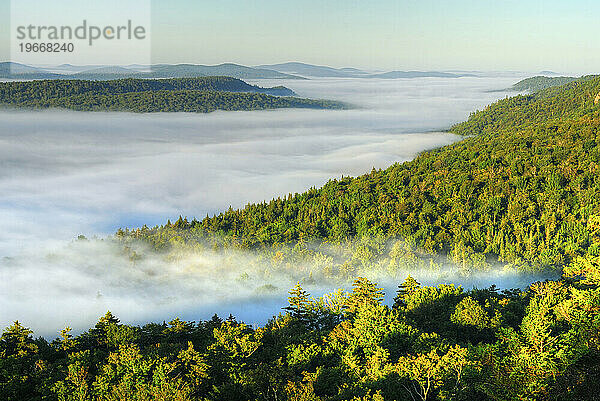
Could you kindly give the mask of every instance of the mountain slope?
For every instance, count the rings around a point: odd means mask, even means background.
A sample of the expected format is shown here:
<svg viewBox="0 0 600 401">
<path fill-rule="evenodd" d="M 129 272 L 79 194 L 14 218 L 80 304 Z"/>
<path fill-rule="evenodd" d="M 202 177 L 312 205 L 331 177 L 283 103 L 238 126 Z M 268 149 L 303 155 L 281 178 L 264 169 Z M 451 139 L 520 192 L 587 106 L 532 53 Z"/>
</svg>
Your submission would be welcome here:
<svg viewBox="0 0 600 401">
<path fill-rule="evenodd" d="M 0 79 L 60 79 L 63 75 L 49 72 L 39 68 L 33 67 L 18 63 L 10 62 L 0 62 Z"/>
<path fill-rule="evenodd" d="M 17 74 L 34 73 L 42 73 L 47 72 L 39 68 L 33 67 L 18 63 L 12 62 L 0 62 L 0 74 L 4 75 L 5 74 L 13 73 Z"/>
<path fill-rule="evenodd" d="M 552 88 L 530 96 L 521 96 L 500 101 L 453 128 L 453 132 L 474 135 L 458 143 L 422 154 L 414 160 L 355 178 L 332 180 L 321 188 L 226 212 L 220 215 L 190 222 L 184 220 L 151 229 L 145 228 L 120 234 L 143 239 L 158 247 L 168 247 L 172 238 L 185 243 L 197 243 L 216 236 L 224 242 L 244 247 L 258 247 L 302 241 L 335 242 L 364 238 L 382 238 L 386 240 L 402 240 L 411 251 L 423 255 L 445 256 L 466 268 L 484 267 L 497 261 L 507 261 L 526 268 L 558 268 L 587 250 L 589 243 L 588 217 L 600 211 L 600 194 L 599 107 L 590 96 L 600 92 L 600 77 L 587 77 L 562 87 Z M 390 249 L 370 247 L 372 259 L 394 259 Z M 348 263 L 359 263 L 353 258 Z"/>
<path fill-rule="evenodd" d="M 257 93 L 242 93 L 215 91 L 168 90 L 170 91 L 156 91 L 134 92 L 107 95 L 92 93 L 52 99 L 35 104 L 35 107 L 50 108 L 62 108 L 80 111 L 121 111 L 141 113 L 168 112 L 181 112 L 206 113 L 218 110 L 229 111 L 258 110 L 285 108 L 342 109 L 344 107 L 341 103 L 290 97 L 278 97 Z"/>
<path fill-rule="evenodd" d="M 558 120 L 568 120 L 589 114 L 597 110 L 594 100 L 600 90 L 600 76 L 586 76 L 562 86 L 548 88 L 529 95 L 522 95 L 500 100 L 488 106 L 482 111 L 472 113 L 468 121 L 458 124 L 451 128 L 451 132 L 462 135 L 474 135 L 522 126 L 531 125 Z"/>
</svg>

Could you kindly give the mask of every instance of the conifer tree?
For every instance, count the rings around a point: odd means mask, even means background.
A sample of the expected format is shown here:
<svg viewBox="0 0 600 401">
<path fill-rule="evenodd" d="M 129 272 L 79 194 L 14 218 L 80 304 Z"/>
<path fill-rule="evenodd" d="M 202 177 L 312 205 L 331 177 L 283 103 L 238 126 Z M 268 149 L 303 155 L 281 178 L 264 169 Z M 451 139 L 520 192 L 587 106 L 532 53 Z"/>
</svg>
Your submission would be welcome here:
<svg viewBox="0 0 600 401">
<path fill-rule="evenodd" d="M 353 284 L 353 290 L 348 299 L 346 306 L 346 310 L 350 313 L 354 313 L 361 307 L 365 305 L 370 305 L 372 306 L 381 304 L 384 295 L 382 289 L 377 287 L 377 286 L 365 277 L 358 277 Z"/>
<path fill-rule="evenodd" d="M 310 294 L 304 290 L 299 281 L 293 289 L 289 291 L 290 296 L 288 298 L 289 306 L 283 309 L 287 311 L 296 319 L 303 321 L 307 320 L 308 314 L 308 307 Z"/>
<path fill-rule="evenodd" d="M 394 308 L 397 308 L 406 304 L 405 299 L 406 297 L 411 295 L 415 293 L 420 287 L 420 283 L 415 280 L 411 275 L 408 275 L 404 282 L 398 286 L 397 295 L 394 299 Z"/>
</svg>

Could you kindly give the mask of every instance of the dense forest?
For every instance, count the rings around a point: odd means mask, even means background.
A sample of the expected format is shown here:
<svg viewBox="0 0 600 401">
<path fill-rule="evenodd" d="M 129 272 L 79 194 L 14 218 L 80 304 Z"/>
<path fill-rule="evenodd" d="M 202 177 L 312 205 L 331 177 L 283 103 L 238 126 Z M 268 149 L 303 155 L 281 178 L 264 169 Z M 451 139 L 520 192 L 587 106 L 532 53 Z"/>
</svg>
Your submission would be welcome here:
<svg viewBox="0 0 600 401">
<path fill-rule="evenodd" d="M 241 80 L 229 77 L 215 76 L 214 77 L 180 78 L 154 80 L 144 79 L 124 79 L 108 81 L 78 80 L 50 80 L 0 83 L 0 103 L 11 104 L 20 104 L 38 101 L 86 94 L 107 95 L 114 95 L 135 92 L 170 91 L 179 91 L 183 90 L 196 91 L 246 92 L 285 96 L 292 96 L 296 94 L 289 89 L 281 86 L 272 88 L 262 88 L 258 86 L 248 84 Z"/>
<path fill-rule="evenodd" d="M 504 99 L 490 105 L 483 110 L 472 113 L 467 121 L 456 125 L 449 131 L 461 135 L 495 134 L 506 130 L 510 134 L 523 136 L 520 130 L 529 128 L 534 129 L 545 125 L 555 125 L 570 122 L 576 123 L 578 118 L 585 122 L 598 114 L 599 108 L 596 98 L 600 91 L 600 76 L 586 76 L 565 85 L 545 89 L 532 94 L 516 96 Z"/>
<path fill-rule="evenodd" d="M 158 80 L 136 79 L 127 79 L 108 81 L 64 80 L 47 80 L 23 82 L 10 82 L 0 83 L 0 107 L 37 108 L 59 108 L 83 111 L 175 112 L 211 112 L 217 110 L 254 110 L 280 108 L 304 108 L 339 109 L 347 107 L 339 102 L 296 98 L 294 92 L 284 87 L 262 88 L 234 78 L 224 77 L 204 77 L 200 78 L 179 78 Z"/>
<path fill-rule="evenodd" d="M 353 271 L 360 267 L 383 264 L 393 269 L 405 260 L 428 258 L 439 263 L 439 258 L 448 260 L 467 269 L 485 269 L 499 262 L 530 270 L 557 270 L 588 251 L 591 241 L 587 226 L 590 216 L 600 212 L 600 151 L 598 147 L 599 115 L 600 106 L 593 100 L 600 91 L 600 77 L 587 77 L 558 88 L 550 88 L 535 94 L 504 99 L 473 115 L 466 122 L 452 127 L 451 132 L 469 136 L 461 142 L 422 154 L 413 160 L 355 178 L 345 177 L 332 180 L 322 187 L 225 212 L 199 220 L 180 219 L 159 227 L 118 230 L 117 236 L 125 242 L 143 240 L 162 252 L 174 248 L 203 246 L 208 241 L 217 246 L 251 249 L 282 249 L 283 255 L 296 244 L 358 244 L 336 268 Z"/>
<path fill-rule="evenodd" d="M 231 316 L 225 320 L 215 316 L 209 321 L 194 322 L 175 319 L 167 323 L 150 323 L 141 327 L 123 324 L 109 311 L 94 327 L 75 337 L 67 326 L 53 342 L 33 337 L 32 331 L 18 322 L 4 330 L 0 339 L 0 398 L 9 401 L 46 400 L 74 401 L 171 400 L 175 401 L 200 400 L 230 401 L 245 400 L 335 401 L 432 400 L 599 400 L 600 387 L 600 259 L 597 254 L 579 258 L 566 268 L 562 280 L 535 283 L 526 291 L 491 288 L 466 291 L 453 285 L 423 287 L 410 275 L 399 287 L 392 306 L 382 304 L 383 292 L 366 278 L 356 278 L 351 293 L 340 291 L 313 299 L 299 284 L 290 291 L 288 306 L 263 327 L 250 327 Z M 596 249 L 600 248 L 600 219 L 598 215 L 589 221 Z"/>
<path fill-rule="evenodd" d="M 315 100 L 292 97 L 279 97 L 255 93 L 211 92 L 205 91 L 150 91 L 146 92 L 133 92 L 114 95 L 108 95 L 86 94 L 34 102 L 26 105 L 30 107 L 41 108 L 59 108 L 80 111 L 121 111 L 142 113 L 163 112 L 189 112 L 206 113 L 218 110 L 231 111 L 256 110 L 283 108 L 340 109 L 345 107 L 339 103 L 323 100 Z"/>
<path fill-rule="evenodd" d="M 560 86 L 574 81 L 578 78 L 572 77 L 564 77 L 566 76 L 557 77 L 535 76 L 537 77 L 526 78 L 511 86 L 511 90 L 515 91 L 522 92 L 526 91 L 532 93 L 537 92 L 551 87 Z"/>
</svg>

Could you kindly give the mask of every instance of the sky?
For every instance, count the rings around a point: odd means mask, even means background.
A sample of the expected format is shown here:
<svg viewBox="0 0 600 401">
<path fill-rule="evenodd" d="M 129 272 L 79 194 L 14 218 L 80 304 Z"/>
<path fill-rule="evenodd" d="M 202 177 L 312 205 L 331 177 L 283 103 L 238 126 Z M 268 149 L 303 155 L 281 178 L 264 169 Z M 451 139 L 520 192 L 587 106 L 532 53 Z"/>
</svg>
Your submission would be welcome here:
<svg viewBox="0 0 600 401">
<path fill-rule="evenodd" d="M 218 0 L 174 0 L 168 1 L 148 0 L 152 7 L 152 61 L 158 63 L 189 63 L 212 64 L 232 62 L 248 65 L 296 61 L 340 67 L 350 66 L 362 68 L 387 70 L 398 69 L 440 70 L 452 69 L 538 71 L 547 70 L 567 73 L 590 73 L 600 71 L 600 45 L 596 18 L 600 13 L 600 2 L 588 0 L 559 1 L 555 0 L 452 0 L 380 0 L 371 2 L 351 0 Z M 0 0 L 0 38 L 0 56 L 8 57 L 8 0 Z M 57 0 L 46 4 L 59 4 L 68 0 Z"/>
</svg>

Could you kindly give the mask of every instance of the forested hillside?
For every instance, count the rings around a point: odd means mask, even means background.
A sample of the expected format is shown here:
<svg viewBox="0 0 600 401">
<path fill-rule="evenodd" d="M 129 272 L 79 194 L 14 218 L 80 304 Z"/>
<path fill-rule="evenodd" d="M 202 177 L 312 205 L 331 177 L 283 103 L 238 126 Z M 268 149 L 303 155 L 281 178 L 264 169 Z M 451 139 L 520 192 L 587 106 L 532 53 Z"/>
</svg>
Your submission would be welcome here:
<svg viewBox="0 0 600 401">
<path fill-rule="evenodd" d="M 527 78 L 518 82 L 517 84 L 512 85 L 511 90 L 520 92 L 525 91 L 532 93 L 537 92 L 551 87 L 560 86 L 574 81 L 578 78 L 572 77 L 555 77 L 537 76 L 535 77 Z"/>
<path fill-rule="evenodd" d="M 286 108 L 344 109 L 342 104 L 330 101 L 305 99 L 293 97 L 277 97 L 269 95 L 254 93 L 215 92 L 203 91 L 149 91 L 147 92 L 134 92 L 112 95 L 85 94 L 26 103 L 26 107 L 45 108 L 59 108 L 80 111 L 123 111 L 141 113 L 164 112 L 188 112 L 205 113 L 219 110 L 230 111 L 257 110 Z"/>
<path fill-rule="evenodd" d="M 109 81 L 57 80 L 0 83 L 0 106 L 24 108 L 61 108 L 82 111 L 120 111 L 143 112 L 209 112 L 217 110 L 254 110 L 278 108 L 305 108 L 338 109 L 347 107 L 339 102 L 320 100 L 303 99 L 292 97 L 296 93 L 285 87 L 262 88 L 234 78 L 224 77 L 203 77 L 201 78 L 182 78 L 158 80 L 134 79 L 126 79 Z"/>
<path fill-rule="evenodd" d="M 191 90 L 198 91 L 247 92 L 286 96 L 294 96 L 294 92 L 285 87 L 263 88 L 248 84 L 241 80 L 228 77 L 217 76 L 215 77 L 181 78 L 153 80 L 145 79 L 124 79 L 108 81 L 78 80 L 50 80 L 19 82 L 10 82 L 0 83 L 0 103 L 20 105 L 32 102 L 92 93 L 98 95 L 114 95 L 134 92 Z"/>
<path fill-rule="evenodd" d="M 414 160 L 355 178 L 343 178 L 330 181 L 323 187 L 226 212 L 200 220 L 184 219 L 158 227 L 119 231 L 118 237 L 126 241 L 141 239 L 162 250 L 214 241 L 223 246 L 269 249 L 284 244 L 307 243 L 359 243 L 337 268 L 349 269 L 384 264 L 392 270 L 399 259 L 444 257 L 466 268 L 487 268 L 498 262 L 509 262 L 524 269 L 560 269 L 578 256 L 585 254 L 590 245 L 589 217 L 600 212 L 599 106 L 593 102 L 600 89 L 600 77 L 587 77 L 561 87 L 547 89 L 536 94 L 502 100 L 471 116 L 469 120 L 452 128 L 453 133 L 473 135 L 458 143 L 422 154 Z"/>
<path fill-rule="evenodd" d="M 520 95 L 504 99 L 490 105 L 483 110 L 472 113 L 468 120 L 452 127 L 451 132 L 461 135 L 471 135 L 488 134 L 505 130 L 512 130 L 515 135 L 514 129 L 529 127 L 535 128 L 545 123 L 571 121 L 579 117 L 596 115 L 599 109 L 596 98 L 600 91 L 600 76 L 587 76 L 562 86 L 548 88 L 530 95 Z"/>
</svg>

